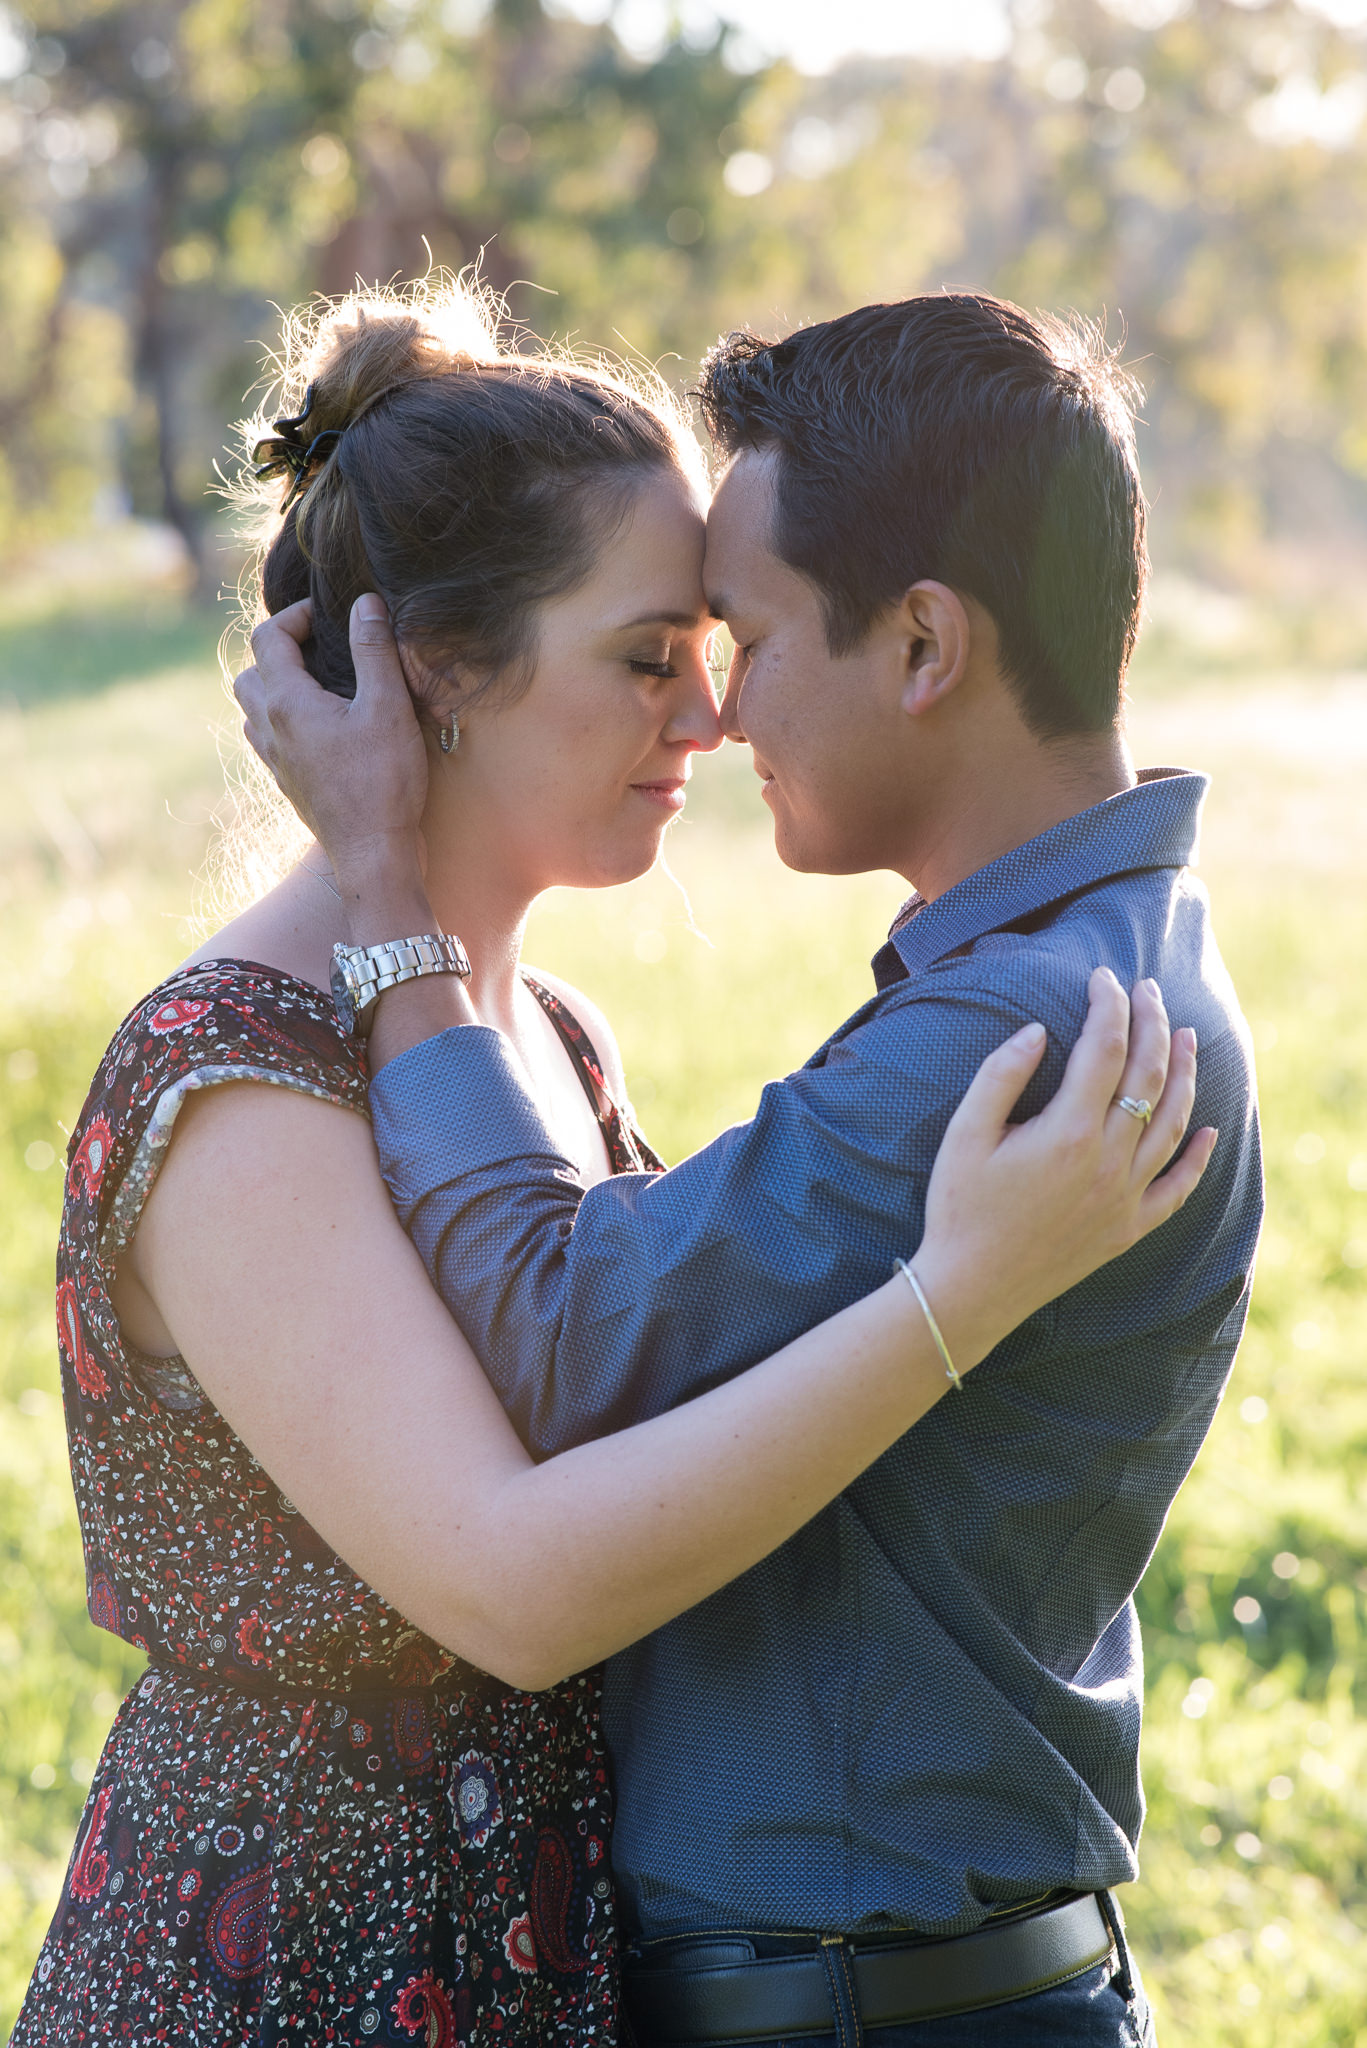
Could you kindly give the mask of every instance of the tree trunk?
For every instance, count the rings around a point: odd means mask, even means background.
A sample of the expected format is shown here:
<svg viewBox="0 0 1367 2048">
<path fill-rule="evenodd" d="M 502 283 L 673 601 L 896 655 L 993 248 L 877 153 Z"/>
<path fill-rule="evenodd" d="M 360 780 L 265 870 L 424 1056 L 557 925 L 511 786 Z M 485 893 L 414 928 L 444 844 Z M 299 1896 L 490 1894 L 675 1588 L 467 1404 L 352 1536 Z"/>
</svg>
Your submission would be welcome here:
<svg viewBox="0 0 1367 2048">
<path fill-rule="evenodd" d="M 175 383 L 176 355 L 170 294 L 161 266 L 172 239 L 181 172 L 180 152 L 172 149 L 148 162 L 153 191 L 147 217 L 147 243 L 140 278 L 135 362 L 137 381 L 151 399 L 155 415 L 162 518 L 180 535 L 193 571 L 196 595 L 205 595 L 207 575 L 202 527 L 180 490 L 178 476 L 181 443 Z"/>
</svg>

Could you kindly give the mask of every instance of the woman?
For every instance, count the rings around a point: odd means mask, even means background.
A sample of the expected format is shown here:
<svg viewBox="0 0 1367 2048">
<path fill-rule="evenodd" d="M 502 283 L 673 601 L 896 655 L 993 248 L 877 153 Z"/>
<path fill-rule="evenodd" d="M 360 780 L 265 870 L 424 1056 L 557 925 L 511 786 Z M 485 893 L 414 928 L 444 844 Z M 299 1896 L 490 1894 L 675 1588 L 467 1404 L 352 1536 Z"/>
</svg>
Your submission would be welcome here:
<svg viewBox="0 0 1367 2048">
<path fill-rule="evenodd" d="M 1063 1089 L 1040 1119 L 1007 1133 L 1004 1119 L 1042 1053 L 1043 1032 L 1026 1031 L 986 1062 L 941 1149 L 912 1270 L 733 1382 L 676 1412 L 533 1467 L 396 1222 L 369 1141 L 363 1042 L 340 1029 L 327 988 L 344 905 L 316 850 L 139 1006 L 114 1036 L 73 1137 L 57 1306 L 72 1458 L 95 1621 L 147 1649 L 150 1664 L 111 1731 L 15 2043 L 145 2040 L 611 2044 L 617 2027 L 607 1774 L 596 1721 L 596 1662 L 701 1599 L 784 1541 L 945 1394 L 945 1352 L 966 1372 L 1026 1316 L 1172 1213 L 1205 1168 L 1212 1132 L 1151 1188 L 1182 1138 L 1192 1099 L 1195 1045 L 1140 991 L 1127 1055 L 1124 995 L 1104 974 Z M 602 886 L 644 871 L 681 802 L 691 755 L 719 739 L 708 670 L 696 449 L 665 409 L 603 373 L 498 351 L 458 292 L 438 306 L 348 305 L 324 318 L 291 378 L 303 401 L 258 453 L 261 480 L 289 486 L 261 576 L 268 609 L 310 599 L 314 672 L 343 695 L 354 689 L 347 616 L 360 591 L 384 594 L 427 717 L 426 883 L 440 921 L 466 941 L 477 1013 L 515 1046 L 561 1145 L 587 1179 L 659 1165 L 633 1124 L 608 1026 L 582 996 L 520 967 L 521 926 L 533 898 L 552 884 Z M 1109 1105 L 1122 1090 L 1159 1103 L 1148 1127 Z"/>
</svg>

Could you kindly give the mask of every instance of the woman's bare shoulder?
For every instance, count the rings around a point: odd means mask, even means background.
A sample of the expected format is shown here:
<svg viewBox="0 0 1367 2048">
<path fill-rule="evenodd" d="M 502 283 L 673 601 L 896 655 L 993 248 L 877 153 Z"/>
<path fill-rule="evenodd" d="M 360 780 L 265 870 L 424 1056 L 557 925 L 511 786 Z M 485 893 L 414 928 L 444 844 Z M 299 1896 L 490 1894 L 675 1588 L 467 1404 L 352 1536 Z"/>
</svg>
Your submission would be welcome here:
<svg viewBox="0 0 1367 2048">
<path fill-rule="evenodd" d="M 327 903 L 314 903 L 302 889 L 296 875 L 291 875 L 212 933 L 181 964 L 180 973 L 230 960 L 272 968 L 278 973 L 312 985 L 328 996 L 332 943 L 340 933 L 340 917 L 331 919 Z M 319 884 L 323 878 L 310 871 L 306 879 Z"/>
</svg>

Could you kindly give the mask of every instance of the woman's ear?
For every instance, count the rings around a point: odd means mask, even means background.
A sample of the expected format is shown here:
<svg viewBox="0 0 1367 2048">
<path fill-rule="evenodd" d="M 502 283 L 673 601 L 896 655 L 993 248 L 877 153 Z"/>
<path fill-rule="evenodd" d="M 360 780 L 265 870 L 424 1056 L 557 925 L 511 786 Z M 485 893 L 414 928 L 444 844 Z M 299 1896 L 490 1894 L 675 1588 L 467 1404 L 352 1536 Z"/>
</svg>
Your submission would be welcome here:
<svg viewBox="0 0 1367 2048">
<path fill-rule="evenodd" d="M 398 645 L 399 658 L 419 723 L 429 736 L 435 738 L 444 730 L 450 732 L 452 719 L 459 716 L 466 694 L 464 679 L 458 669 L 449 667 L 439 671 L 429 666 L 411 645 L 400 641 Z"/>
<path fill-rule="evenodd" d="M 902 709 L 910 716 L 920 716 L 941 704 L 962 680 L 968 665 L 973 637 L 968 611 L 958 593 L 943 583 L 926 580 L 913 585 L 900 601 L 900 622 L 905 648 L 905 678 L 901 698 Z"/>
</svg>

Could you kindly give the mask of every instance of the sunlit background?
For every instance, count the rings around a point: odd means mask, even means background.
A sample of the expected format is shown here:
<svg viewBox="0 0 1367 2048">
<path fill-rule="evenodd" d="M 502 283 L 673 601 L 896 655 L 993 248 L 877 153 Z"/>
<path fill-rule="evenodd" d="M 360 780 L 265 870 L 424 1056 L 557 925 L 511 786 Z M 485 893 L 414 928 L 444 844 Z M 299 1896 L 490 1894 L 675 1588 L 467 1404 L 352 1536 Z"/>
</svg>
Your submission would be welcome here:
<svg viewBox="0 0 1367 2048">
<path fill-rule="evenodd" d="M 1249 1336 L 1227 1401 L 1140 1592 L 1148 1655 L 1144 1875 L 1126 1905 L 1169 2048 L 1367 2048 L 1367 1763 L 1359 1634 L 1367 1601 L 1367 973 L 1367 0 L 955 0 L 955 5 L 791 0 L 387 0 L 55 0 L 0 10 L 0 1159 L 6 1250 L 0 1280 L 0 2037 L 11 2020 L 57 1892 L 92 1761 L 137 1659 L 87 1624 L 57 1395 L 50 1274 L 66 1132 L 117 1017 L 188 948 L 192 915 L 213 916 L 212 863 L 236 737 L 213 657 L 243 558 L 215 487 L 277 313 L 312 292 L 479 261 L 518 329 L 653 362 L 684 391 L 708 342 L 742 320 L 775 332 L 866 300 L 965 283 L 1101 321 L 1147 387 L 1140 444 L 1153 511 L 1154 587 L 1131 696 L 1136 753 L 1213 772 L 1201 867 L 1259 1050 L 1271 1203 Z M 702 765 L 686 822 L 672 835 L 669 876 L 539 911 L 533 953 L 587 987 L 617 1021 L 642 1119 L 672 1158 L 749 1112 L 762 1080 L 800 1060 L 868 989 L 867 962 L 899 893 L 894 877 L 827 882 L 778 867 L 743 756 Z"/>
</svg>

